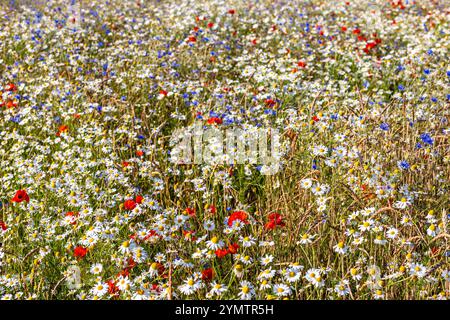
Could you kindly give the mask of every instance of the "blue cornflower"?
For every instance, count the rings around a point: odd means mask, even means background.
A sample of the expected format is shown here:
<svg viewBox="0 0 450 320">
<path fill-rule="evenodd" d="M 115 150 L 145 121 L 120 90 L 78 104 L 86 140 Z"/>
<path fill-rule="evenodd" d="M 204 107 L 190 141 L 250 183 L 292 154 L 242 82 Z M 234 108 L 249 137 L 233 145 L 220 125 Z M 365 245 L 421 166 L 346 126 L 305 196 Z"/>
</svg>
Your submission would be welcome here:
<svg viewBox="0 0 450 320">
<path fill-rule="evenodd" d="M 403 91 L 405 90 L 405 87 L 402 85 L 398 85 L 398 90 Z"/>
<path fill-rule="evenodd" d="M 428 75 L 430 74 L 430 70 L 429 69 L 425 69 L 424 72 L 427 76 Z"/>
<path fill-rule="evenodd" d="M 420 139 L 426 144 L 431 145 L 433 144 L 433 140 L 431 136 L 427 133 L 424 133 L 420 135 Z"/>
<path fill-rule="evenodd" d="M 410 168 L 410 164 L 406 161 L 404 160 L 402 160 L 397 163 L 399 168 L 402 170 L 408 170 Z"/>
<path fill-rule="evenodd" d="M 20 123 L 21 119 L 21 116 L 19 115 L 17 115 L 12 117 L 11 116 L 10 121 L 11 121 L 15 123 Z"/>
<path fill-rule="evenodd" d="M 384 131 L 388 131 L 389 129 L 389 125 L 386 123 L 381 123 L 380 128 L 381 129 Z"/>
</svg>

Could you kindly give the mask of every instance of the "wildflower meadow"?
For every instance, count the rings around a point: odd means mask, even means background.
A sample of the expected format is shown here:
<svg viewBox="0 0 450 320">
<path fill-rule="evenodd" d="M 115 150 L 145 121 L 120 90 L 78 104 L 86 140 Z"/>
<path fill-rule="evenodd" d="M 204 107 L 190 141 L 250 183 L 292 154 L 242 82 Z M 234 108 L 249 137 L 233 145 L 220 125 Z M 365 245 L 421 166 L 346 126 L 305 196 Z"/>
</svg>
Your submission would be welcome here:
<svg viewBox="0 0 450 320">
<path fill-rule="evenodd" d="M 148 1 L 142 0 L 1 0 L 0 9 L 0 299 L 78 300 L 168 300 L 264 299 L 313 300 L 447 300 L 450 294 L 449 156 L 450 84 L 450 3 L 442 0 L 304 0 L 201 0 Z"/>
</svg>

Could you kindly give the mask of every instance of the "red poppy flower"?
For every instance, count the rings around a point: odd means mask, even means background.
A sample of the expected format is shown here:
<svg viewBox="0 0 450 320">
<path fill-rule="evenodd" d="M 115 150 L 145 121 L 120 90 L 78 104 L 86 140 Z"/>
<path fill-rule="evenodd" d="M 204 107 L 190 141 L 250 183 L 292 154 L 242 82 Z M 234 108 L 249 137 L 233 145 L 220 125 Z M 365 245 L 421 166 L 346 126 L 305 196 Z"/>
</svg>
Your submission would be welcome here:
<svg viewBox="0 0 450 320">
<path fill-rule="evenodd" d="M 343 32 L 347 31 L 347 27 L 343 26 L 342 25 L 341 29 Z"/>
<path fill-rule="evenodd" d="M 196 37 L 192 36 L 189 36 L 188 38 L 188 42 L 190 42 L 195 43 L 196 41 Z"/>
<path fill-rule="evenodd" d="M 126 268 L 128 269 L 131 269 L 135 267 L 136 265 L 136 263 L 132 257 L 131 257 L 128 259 L 127 266 Z"/>
<path fill-rule="evenodd" d="M 268 218 L 270 219 L 268 220 L 273 220 L 275 221 L 277 225 L 284 225 L 283 220 L 282 222 L 283 218 L 282 215 L 281 215 L 277 213 L 272 213 L 270 214 L 269 214 Z"/>
<path fill-rule="evenodd" d="M 11 83 L 10 83 L 6 85 L 5 88 L 6 91 L 13 91 L 13 92 L 17 91 L 17 88 L 15 84 Z"/>
<path fill-rule="evenodd" d="M 226 249 L 219 249 L 215 251 L 215 253 L 218 258 L 222 258 L 226 256 L 228 254 L 228 250 Z"/>
<path fill-rule="evenodd" d="M 185 240 L 190 241 L 196 241 L 197 239 L 198 238 L 194 236 L 195 234 L 195 232 L 191 230 L 183 230 L 182 232 L 185 239 Z"/>
<path fill-rule="evenodd" d="M 306 67 L 306 63 L 303 61 L 299 61 L 297 64 L 299 67 L 304 68 Z"/>
<path fill-rule="evenodd" d="M 267 107 L 272 107 L 276 105 L 276 101 L 272 99 L 267 99 L 266 98 L 265 103 Z"/>
<path fill-rule="evenodd" d="M 7 226 L 1 219 L 0 221 L 0 227 L 3 231 L 7 230 Z"/>
<path fill-rule="evenodd" d="M 123 161 L 122 164 L 123 167 L 127 167 L 131 164 L 129 162 L 125 161 Z"/>
<path fill-rule="evenodd" d="M 229 11 L 228 9 L 228 13 L 233 15 L 234 13 L 235 15 L 235 10 L 234 9 L 230 9 Z"/>
<path fill-rule="evenodd" d="M 68 212 L 64 215 L 66 216 L 73 217 L 71 224 L 74 225 L 76 224 L 76 220 L 74 219 L 78 216 L 78 212 Z"/>
<path fill-rule="evenodd" d="M 190 208 L 189 207 L 185 209 L 185 213 L 186 213 L 190 216 L 195 216 L 196 211 L 194 210 L 196 209 Z"/>
<path fill-rule="evenodd" d="M 135 201 L 131 199 L 129 199 L 124 202 L 124 207 L 126 210 L 130 210 L 130 211 L 136 208 L 137 205 Z"/>
<path fill-rule="evenodd" d="M 367 38 L 363 36 L 359 35 L 357 38 L 358 41 L 367 41 Z"/>
<path fill-rule="evenodd" d="M 357 28 L 353 30 L 352 33 L 355 34 L 360 34 L 361 32 L 361 30 Z"/>
<path fill-rule="evenodd" d="M 215 24 L 211 22 L 207 24 L 208 29 L 209 28 L 212 28 L 214 25 Z"/>
<path fill-rule="evenodd" d="M 285 225 L 284 221 L 283 223 L 283 218 L 280 214 L 276 213 L 271 213 L 268 217 L 269 221 L 266 223 L 265 228 L 267 230 L 272 230 L 276 228 L 276 226 L 284 227 Z"/>
<path fill-rule="evenodd" d="M 168 91 L 161 89 L 159 92 L 159 94 L 164 95 L 162 96 L 167 96 L 168 95 Z"/>
<path fill-rule="evenodd" d="M 9 100 L 6 103 L 6 107 L 9 109 L 13 108 L 18 106 L 18 102 L 17 101 Z"/>
<path fill-rule="evenodd" d="M 210 213 L 212 214 L 216 214 L 217 210 L 215 206 L 214 205 L 210 205 L 209 208 Z"/>
<path fill-rule="evenodd" d="M 108 286 L 108 293 L 112 295 L 114 295 L 118 293 L 119 289 L 115 284 L 116 283 L 112 280 L 108 280 L 107 282 Z"/>
<path fill-rule="evenodd" d="M 63 126 L 60 126 L 57 133 L 56 132 L 56 136 L 59 136 L 57 137 L 61 136 L 61 134 L 68 131 L 68 127 L 65 125 L 61 125 Z"/>
<path fill-rule="evenodd" d="M 136 155 L 139 157 L 143 156 L 144 154 L 145 153 L 141 150 L 137 150 L 139 151 L 136 151 Z"/>
<path fill-rule="evenodd" d="M 151 289 L 153 291 L 154 291 L 158 293 L 162 291 L 162 290 L 161 286 L 155 283 L 153 283 Z"/>
<path fill-rule="evenodd" d="M 202 280 L 212 281 L 210 280 L 212 280 L 214 276 L 214 272 L 212 268 L 207 268 L 202 271 Z"/>
<path fill-rule="evenodd" d="M 130 273 L 129 274 L 129 269 L 126 268 L 124 269 L 117 274 L 117 277 L 121 277 L 120 276 L 124 277 L 128 277 Z"/>
<path fill-rule="evenodd" d="M 29 202 L 29 197 L 26 191 L 27 190 L 18 190 L 15 195 L 11 201 L 19 203 L 23 201 Z"/>
<path fill-rule="evenodd" d="M 142 203 L 144 199 L 143 196 L 139 195 L 137 197 L 136 195 L 135 201 L 137 204 L 141 204 Z"/>
<path fill-rule="evenodd" d="M 276 225 L 275 221 L 271 220 L 270 220 L 265 224 L 264 228 L 267 230 L 271 230 L 275 229 Z"/>
<path fill-rule="evenodd" d="M 154 230 L 150 230 L 149 234 L 145 236 L 143 240 L 145 241 L 152 237 L 156 237 L 158 236 Z"/>
<path fill-rule="evenodd" d="M 80 259 L 84 257 L 87 253 L 88 249 L 81 246 L 77 246 L 74 250 L 74 252 L 73 253 L 76 258 Z"/>
<path fill-rule="evenodd" d="M 237 251 L 239 247 L 240 246 L 236 243 L 232 243 L 234 244 L 230 244 L 228 247 L 228 253 L 233 254 L 237 253 Z"/>
<path fill-rule="evenodd" d="M 228 220 L 228 224 L 230 227 L 232 226 L 234 221 L 239 220 L 244 223 L 246 224 L 248 223 L 247 219 L 248 215 L 243 211 L 234 211 L 230 216 Z"/>
</svg>

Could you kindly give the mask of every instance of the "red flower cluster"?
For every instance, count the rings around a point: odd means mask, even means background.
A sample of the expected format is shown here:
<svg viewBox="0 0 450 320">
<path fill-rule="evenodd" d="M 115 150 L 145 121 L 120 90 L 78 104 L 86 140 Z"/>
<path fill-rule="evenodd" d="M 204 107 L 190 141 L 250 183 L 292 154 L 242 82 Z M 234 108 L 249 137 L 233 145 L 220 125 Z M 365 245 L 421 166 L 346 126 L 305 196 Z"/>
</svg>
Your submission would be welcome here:
<svg viewBox="0 0 450 320">
<path fill-rule="evenodd" d="M 141 204 L 142 203 L 144 199 L 142 196 L 138 195 L 135 199 L 136 200 L 130 199 L 126 200 L 123 205 L 124 205 L 125 210 L 129 210 L 130 211 L 136 208 L 137 204 Z"/>
<path fill-rule="evenodd" d="M 16 100 L 8 99 L 6 101 L 2 101 L 1 99 L 1 95 L 2 93 L 0 90 L 0 107 L 6 106 L 8 108 L 18 107 L 18 103 Z M 8 83 L 4 88 L 5 91 L 9 92 L 13 92 L 17 91 L 17 88 L 15 84 L 11 83 Z"/>
<path fill-rule="evenodd" d="M 3 231 L 7 230 L 7 226 L 1 219 L 0 221 L 0 227 Z"/>
<path fill-rule="evenodd" d="M 236 243 L 232 243 L 234 244 L 230 244 L 227 249 L 219 249 L 215 251 L 215 253 L 218 258 L 222 258 L 226 256 L 228 254 L 236 254 L 239 247 L 240 246 Z"/>
<path fill-rule="evenodd" d="M 207 124 L 211 125 L 214 124 L 222 124 L 223 122 L 224 121 L 220 118 L 216 117 L 212 117 L 207 120 Z"/>
<path fill-rule="evenodd" d="M 382 42 L 383 41 L 379 38 L 378 38 L 376 33 L 374 33 L 373 32 L 372 37 L 375 38 L 373 41 L 369 41 L 367 37 L 362 34 L 360 29 L 357 28 L 352 31 L 353 34 L 357 35 L 357 40 L 360 41 L 365 41 L 366 43 L 366 45 L 364 49 L 362 50 L 367 54 L 369 54 L 372 49 Z"/>
<path fill-rule="evenodd" d="M 265 229 L 268 230 L 272 230 L 276 228 L 276 226 L 284 227 L 285 225 L 284 221 L 283 223 L 283 218 L 280 214 L 276 213 L 273 213 L 268 216 L 269 221 L 265 224 Z"/>
<path fill-rule="evenodd" d="M 18 190 L 15 195 L 12 199 L 12 200 L 10 201 L 19 203 L 23 201 L 29 202 L 29 197 L 26 191 L 27 190 Z"/>
<path fill-rule="evenodd" d="M 248 219 L 248 214 L 243 211 L 236 211 L 232 213 L 228 219 L 228 226 L 232 226 L 234 221 L 239 220 L 245 224 L 248 224 L 247 217 Z"/>
</svg>

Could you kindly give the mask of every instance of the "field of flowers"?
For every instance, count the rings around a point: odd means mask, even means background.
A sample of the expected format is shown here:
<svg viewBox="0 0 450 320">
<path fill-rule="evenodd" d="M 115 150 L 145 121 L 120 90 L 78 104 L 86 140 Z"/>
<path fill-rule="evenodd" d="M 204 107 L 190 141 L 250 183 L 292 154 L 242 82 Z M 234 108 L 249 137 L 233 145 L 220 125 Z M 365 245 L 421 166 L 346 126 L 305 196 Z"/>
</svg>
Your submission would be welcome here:
<svg viewBox="0 0 450 320">
<path fill-rule="evenodd" d="M 0 298 L 9 299 L 447 299 L 450 294 L 450 241 L 449 227 L 450 3 L 427 0 L 245 1 L 206 0 L 200 1 L 88 0 L 9 1 L 0 1 Z M 237 125 L 245 131 L 242 140 L 251 137 L 256 128 L 269 127 L 280 131 L 282 155 L 279 172 L 267 174 L 267 165 L 224 163 L 181 164 L 171 160 L 173 130 L 198 125 L 221 129 Z"/>
</svg>

